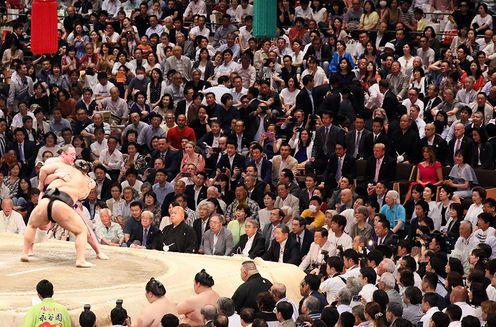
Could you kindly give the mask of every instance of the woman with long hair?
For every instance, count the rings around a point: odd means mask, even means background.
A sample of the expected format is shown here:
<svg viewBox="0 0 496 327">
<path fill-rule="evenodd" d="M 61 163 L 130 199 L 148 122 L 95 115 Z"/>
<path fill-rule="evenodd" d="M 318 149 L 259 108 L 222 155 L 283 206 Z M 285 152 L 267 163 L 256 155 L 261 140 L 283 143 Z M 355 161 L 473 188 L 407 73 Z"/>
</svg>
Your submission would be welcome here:
<svg viewBox="0 0 496 327">
<path fill-rule="evenodd" d="M 207 48 L 200 48 L 198 56 L 198 60 L 194 63 L 192 68 L 195 69 L 199 69 L 201 73 L 201 79 L 205 81 L 209 80 L 214 74 L 215 67 L 214 66 L 213 62 L 211 61 L 209 52 Z"/>
<path fill-rule="evenodd" d="M 376 302 L 369 302 L 367 303 L 366 303 L 364 311 L 365 311 L 365 317 L 369 324 L 375 327 L 386 327 L 386 319 L 384 313 L 383 313 L 380 305 Z"/>
<path fill-rule="evenodd" d="M 296 97 L 300 91 L 298 86 L 298 82 L 295 76 L 291 76 L 287 81 L 285 89 L 282 89 L 279 95 L 283 109 L 286 115 L 290 115 L 295 107 L 296 103 Z"/>
<path fill-rule="evenodd" d="M 478 168 L 490 170 L 494 170 L 495 164 L 493 154 L 494 154 L 494 150 L 491 143 L 488 140 L 488 136 L 486 130 L 484 128 L 480 128 L 474 129 L 471 132 L 475 150 L 472 153 L 471 167 Z"/>
<path fill-rule="evenodd" d="M 204 170 L 205 166 L 205 161 L 202 155 L 198 153 L 195 152 L 196 148 L 196 146 L 194 142 L 190 141 L 188 141 L 185 146 L 184 150 L 183 159 L 182 157 L 180 168 L 181 166 L 181 172 L 186 172 L 188 169 L 188 165 L 190 164 L 194 164 L 199 172 Z"/>
<path fill-rule="evenodd" d="M 314 143 L 313 142 L 313 134 L 307 129 L 303 129 L 299 131 L 295 128 L 292 136 L 288 143 L 294 151 L 294 157 L 298 162 L 298 166 L 304 168 L 305 165 L 311 157 L 311 155 Z"/>
<path fill-rule="evenodd" d="M 427 89 L 426 91 L 427 85 L 427 78 L 426 80 L 424 69 L 421 67 L 414 67 L 412 71 L 412 78 L 410 84 L 410 88 L 414 88 L 418 90 L 418 94 L 419 98 L 424 98 L 427 94 Z"/>
<path fill-rule="evenodd" d="M 450 237 L 456 240 L 459 236 L 459 227 L 461 222 L 464 218 L 463 212 L 464 214 L 463 206 L 459 203 L 451 203 L 449 207 L 448 213 L 449 217 L 445 225 L 441 228 L 441 232 L 445 233 L 445 236 Z"/>
<path fill-rule="evenodd" d="M 413 62 L 414 58 L 412 54 L 412 48 L 410 44 L 406 43 L 402 46 L 403 56 L 399 57 L 398 61 L 401 65 L 401 67 L 402 73 L 409 77 L 412 73 L 413 67 Z"/>
<path fill-rule="evenodd" d="M 147 92 L 146 90 L 147 98 L 146 103 L 150 105 L 151 108 L 155 108 L 160 102 L 160 101 L 165 94 L 165 90 L 167 86 L 165 81 L 163 79 L 162 70 L 156 67 L 151 70 L 150 77 L 150 81 L 147 87 Z"/>
<path fill-rule="evenodd" d="M 367 31 L 376 29 L 380 21 L 380 19 L 379 15 L 375 9 L 375 5 L 373 4 L 375 3 L 370 0 L 368 0 L 364 2 L 363 7 L 363 13 L 360 18 L 359 29 L 362 30 L 367 30 Z"/>
<path fill-rule="evenodd" d="M 165 93 L 160 99 L 159 103 L 155 106 L 153 107 L 153 111 L 165 118 L 167 112 L 170 111 L 174 111 L 174 104 L 172 95 Z"/>
<path fill-rule="evenodd" d="M 435 201 L 436 191 L 436 186 L 435 186 L 431 184 L 424 185 L 423 199 L 428 203 L 429 207 L 429 211 L 427 215 L 433 220 L 434 224 L 434 228 L 435 230 L 439 230 L 442 225 L 442 220 L 441 213 L 439 210 Z"/>
</svg>

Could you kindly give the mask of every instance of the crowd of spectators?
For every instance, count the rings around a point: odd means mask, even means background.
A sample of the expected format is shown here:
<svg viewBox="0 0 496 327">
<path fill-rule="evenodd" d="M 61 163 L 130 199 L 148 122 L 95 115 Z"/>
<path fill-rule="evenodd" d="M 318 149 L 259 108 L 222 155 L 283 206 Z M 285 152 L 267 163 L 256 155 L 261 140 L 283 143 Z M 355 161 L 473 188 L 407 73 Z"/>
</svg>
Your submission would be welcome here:
<svg viewBox="0 0 496 327">
<path fill-rule="evenodd" d="M 463 0 L 387 0 L 278 1 L 276 38 L 253 38 L 253 5 L 247 0 L 211 3 L 200 0 L 59 1 L 59 53 L 34 57 L 30 51 L 30 8 L 22 1 L 6 0 L 6 17 L 12 20 L 12 32 L 4 37 L 0 50 L 3 72 L 0 100 L 0 230 L 22 234 L 39 194 L 37 173 L 46 160 L 73 146 L 78 158 L 92 162 L 96 187 L 80 205 L 102 245 L 215 255 L 236 255 L 292 264 L 309 273 L 301 285 L 302 303 L 289 309 L 282 290 L 252 295 L 249 314 L 234 296 L 232 300 L 244 326 L 251 325 L 255 316 L 289 326 L 298 313 L 311 317 L 315 326 L 409 326 L 422 322 L 424 327 L 476 326 L 495 323 L 496 202 L 480 184 L 478 171 L 494 171 L 496 162 L 496 42 L 492 14 L 486 2 Z M 398 165 L 411 165 L 415 172 L 405 190 L 394 187 Z M 55 225 L 45 237 L 71 241 L 71 234 Z M 212 316 L 213 308 L 207 308 L 204 316 Z"/>
</svg>

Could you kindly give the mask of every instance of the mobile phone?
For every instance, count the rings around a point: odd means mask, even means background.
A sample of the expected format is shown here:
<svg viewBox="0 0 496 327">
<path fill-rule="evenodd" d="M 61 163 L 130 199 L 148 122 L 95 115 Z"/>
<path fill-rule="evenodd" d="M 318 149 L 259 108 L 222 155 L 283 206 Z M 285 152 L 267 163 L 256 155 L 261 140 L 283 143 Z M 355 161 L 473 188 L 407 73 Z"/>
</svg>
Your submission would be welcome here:
<svg viewBox="0 0 496 327">
<path fill-rule="evenodd" d="M 360 302 L 362 297 L 361 295 L 355 295 L 357 296 L 353 296 L 352 299 L 353 302 Z"/>
<path fill-rule="evenodd" d="M 185 172 L 181 174 L 183 175 L 181 176 L 185 177 L 189 177 L 192 175 L 188 172 Z"/>
</svg>

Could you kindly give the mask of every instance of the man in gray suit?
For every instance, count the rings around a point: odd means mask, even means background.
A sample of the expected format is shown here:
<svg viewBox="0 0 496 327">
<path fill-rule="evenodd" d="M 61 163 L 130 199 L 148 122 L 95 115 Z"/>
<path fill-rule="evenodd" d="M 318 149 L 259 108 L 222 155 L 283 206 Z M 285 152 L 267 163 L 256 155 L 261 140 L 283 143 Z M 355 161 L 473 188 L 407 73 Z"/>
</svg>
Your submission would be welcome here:
<svg viewBox="0 0 496 327">
<path fill-rule="evenodd" d="M 264 237 L 265 241 L 265 247 L 267 250 L 270 246 L 271 241 L 274 239 L 275 230 L 281 223 L 285 215 L 283 211 L 284 210 L 282 210 L 278 208 L 274 208 L 271 212 L 271 214 L 269 218 L 270 222 L 270 224 L 265 225 L 263 230 L 262 231 L 262 236 Z"/>
<path fill-rule="evenodd" d="M 206 255 L 218 255 L 225 256 L 230 254 L 233 248 L 233 238 L 231 232 L 227 228 L 223 226 L 223 219 L 218 215 L 213 215 L 210 219 L 209 226 L 210 224 L 210 229 L 205 232 L 201 241 L 200 252 Z"/>
</svg>

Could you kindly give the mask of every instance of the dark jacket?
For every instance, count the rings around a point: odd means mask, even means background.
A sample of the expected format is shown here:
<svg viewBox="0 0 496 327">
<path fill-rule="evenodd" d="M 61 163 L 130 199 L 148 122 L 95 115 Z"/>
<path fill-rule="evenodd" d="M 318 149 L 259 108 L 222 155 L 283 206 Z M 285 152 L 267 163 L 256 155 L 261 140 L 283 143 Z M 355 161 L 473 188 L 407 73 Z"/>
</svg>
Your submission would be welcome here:
<svg viewBox="0 0 496 327">
<path fill-rule="evenodd" d="M 330 192 L 337 187 L 336 175 L 338 168 L 338 157 L 335 153 L 330 156 L 324 175 L 324 180 L 327 193 Z M 345 176 L 352 180 L 356 177 L 356 167 L 355 160 L 350 154 L 346 153 L 343 159 L 341 170 L 341 176 Z"/>
<path fill-rule="evenodd" d="M 301 260 L 299 250 L 295 240 L 288 237 L 284 248 L 283 257 L 283 262 L 292 264 L 297 265 L 299 264 Z M 280 244 L 274 239 L 271 243 L 270 247 L 267 251 L 262 257 L 264 260 L 269 261 L 278 262 L 279 257 L 280 253 Z"/>
<path fill-rule="evenodd" d="M 231 297 L 234 303 L 236 311 L 239 312 L 245 307 L 255 309 L 253 310 L 258 310 L 256 301 L 258 293 L 267 291 L 271 288 L 272 284 L 270 281 L 262 277 L 259 273 L 255 273 L 248 278 L 244 283 L 240 285 Z"/>
<path fill-rule="evenodd" d="M 261 257 L 264 254 L 265 250 L 265 240 L 261 234 L 261 233 L 257 232 L 257 234 L 255 234 L 251 249 L 249 251 L 249 256 L 252 260 L 253 259 L 257 257 Z M 240 235 L 240 240 L 238 244 L 233 248 L 232 253 L 233 254 L 238 254 L 242 252 L 248 240 L 248 236 L 245 234 L 241 236 Z"/>
</svg>

